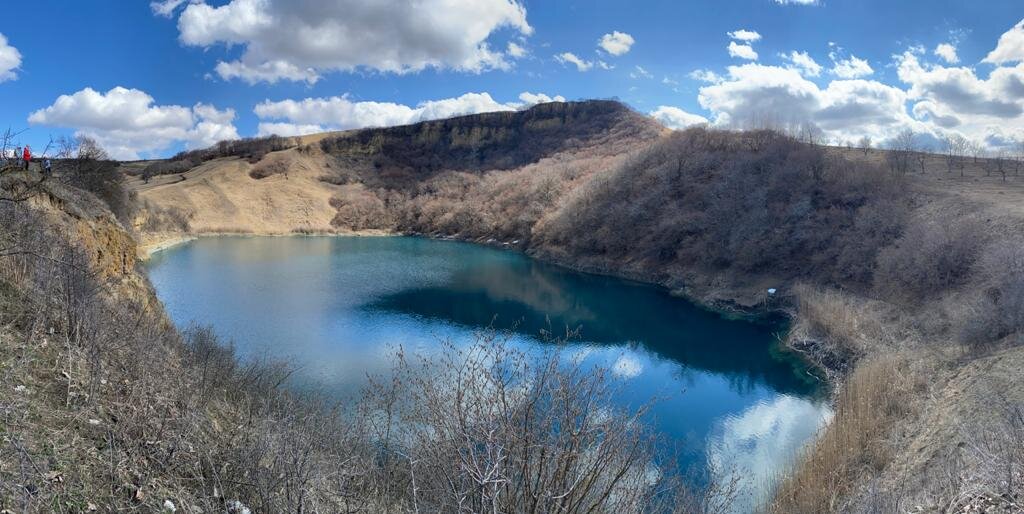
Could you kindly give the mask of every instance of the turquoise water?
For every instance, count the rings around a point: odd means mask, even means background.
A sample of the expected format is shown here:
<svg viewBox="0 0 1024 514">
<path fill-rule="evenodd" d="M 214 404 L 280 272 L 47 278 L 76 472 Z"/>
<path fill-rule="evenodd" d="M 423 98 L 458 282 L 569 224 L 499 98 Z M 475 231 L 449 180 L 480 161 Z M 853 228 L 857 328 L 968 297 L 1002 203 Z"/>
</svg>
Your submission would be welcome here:
<svg viewBox="0 0 1024 514">
<path fill-rule="evenodd" d="M 567 328 L 580 330 L 577 338 L 560 349 L 588 365 L 606 365 L 623 384 L 618 402 L 637 406 L 657 397 L 650 416 L 653 426 L 675 443 L 681 465 L 707 470 L 713 479 L 733 470 L 741 476 L 748 505 L 771 484 L 771 479 L 831 415 L 819 384 L 799 360 L 777 348 L 778 324 L 729 320 L 668 294 L 664 289 L 613 278 L 573 272 L 519 254 L 464 243 L 401 237 L 373 238 L 340 237 L 205 238 L 156 254 L 149 264 L 150 278 L 173 319 L 181 328 L 193 323 L 208 324 L 234 341 L 241 356 L 285 358 L 297 367 L 297 384 L 313 386 L 347 399 L 365 383 L 368 374 L 386 374 L 399 344 L 407 351 L 428 352 L 443 340 L 470 341 L 480 328 L 511 329 L 514 344 L 529 350 L 543 347 L 542 330 L 564 335 Z"/>
</svg>

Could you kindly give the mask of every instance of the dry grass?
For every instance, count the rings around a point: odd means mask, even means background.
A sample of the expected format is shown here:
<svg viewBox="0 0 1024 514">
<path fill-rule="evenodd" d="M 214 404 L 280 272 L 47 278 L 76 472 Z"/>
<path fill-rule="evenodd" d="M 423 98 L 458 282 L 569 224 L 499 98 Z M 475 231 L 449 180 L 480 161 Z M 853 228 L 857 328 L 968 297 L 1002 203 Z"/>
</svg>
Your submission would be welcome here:
<svg viewBox="0 0 1024 514">
<path fill-rule="evenodd" d="M 814 360 L 830 359 L 821 363 L 834 370 L 846 370 L 858 360 L 864 356 L 892 351 L 898 348 L 912 346 L 913 331 L 905 327 L 898 308 L 885 302 L 855 296 L 837 289 L 800 283 L 793 287 L 797 310 L 793 325 L 788 336 L 790 346 L 814 352 L 810 357 Z"/>
<path fill-rule="evenodd" d="M 891 354 L 869 358 L 861 363 L 846 380 L 837 398 L 835 415 L 831 423 L 802 459 L 793 475 L 784 478 L 769 511 L 788 514 L 845 512 L 847 496 L 863 483 L 865 478 L 875 476 L 883 470 L 897 452 L 888 439 L 894 427 L 905 420 L 918 384 L 906 356 Z"/>
</svg>

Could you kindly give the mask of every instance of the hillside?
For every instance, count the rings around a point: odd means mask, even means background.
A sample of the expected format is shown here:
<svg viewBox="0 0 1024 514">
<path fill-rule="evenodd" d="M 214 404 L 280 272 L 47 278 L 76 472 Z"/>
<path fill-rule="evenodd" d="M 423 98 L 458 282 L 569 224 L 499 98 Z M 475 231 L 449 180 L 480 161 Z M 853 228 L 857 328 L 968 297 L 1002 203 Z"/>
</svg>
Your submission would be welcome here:
<svg viewBox="0 0 1024 514">
<path fill-rule="evenodd" d="M 1024 456 L 996 448 L 1024 432 L 1014 416 L 1024 399 L 1015 363 L 1022 358 L 1024 295 L 1024 178 L 991 174 L 985 160 L 963 160 L 964 174 L 950 172 L 941 156 L 924 156 L 912 172 L 888 169 L 886 152 L 813 146 L 766 130 L 740 133 L 700 129 L 671 132 L 615 103 L 545 104 L 524 112 L 473 116 L 387 129 L 371 129 L 332 135 L 261 155 L 217 157 L 187 171 L 129 182 L 146 207 L 136 222 L 145 245 L 211 233 L 408 233 L 500 244 L 570 267 L 627 276 L 665 285 L 677 293 L 718 308 L 743 309 L 766 302 L 766 288 L 778 289 L 773 305 L 794 317 L 788 344 L 824 367 L 837 384 L 837 417 L 803 465 L 779 491 L 777 512 L 886 511 L 911 503 L 936 510 L 1017 495 Z"/>
<path fill-rule="evenodd" d="M 181 333 L 170 323 L 137 260 L 136 240 L 106 205 L 107 189 L 82 181 L 102 196 L 64 183 L 77 180 L 66 167 L 54 178 L 5 169 L 0 172 L 0 507 L 1 512 L 394 512 L 513 511 L 531 501 L 539 512 L 634 512 L 669 509 L 690 512 L 700 505 L 668 468 L 650 481 L 656 443 L 632 414 L 611 407 L 602 379 L 545 359 L 519 365 L 502 379 L 481 372 L 497 360 L 518 361 L 520 357 L 496 338 L 481 336 L 472 360 L 442 352 L 428 374 L 420 367 L 396 361 L 396 377 L 369 389 L 361 400 L 338 405 L 313 393 L 293 393 L 283 386 L 293 370 L 279 362 L 238 362 L 231 347 L 206 328 L 194 327 Z M 498 472 L 509 479 L 499 490 L 477 486 L 477 470 L 464 456 L 500 452 Z M 505 391 L 504 378 L 533 385 L 527 393 Z M 436 388 L 434 371 L 448 374 L 443 389 Z M 600 417 L 573 414 L 603 405 Z M 106 173 L 103 163 L 87 162 L 90 172 Z"/>
<path fill-rule="evenodd" d="M 480 114 L 401 127 L 362 130 L 298 139 L 289 148 L 256 159 L 230 156 L 211 159 L 179 173 L 163 174 L 144 181 L 139 167 L 125 167 L 130 174 L 128 186 L 153 207 L 145 212 L 173 213 L 175 219 L 190 219 L 190 234 L 230 232 L 260 234 L 325 233 L 373 230 L 390 231 L 392 226 L 373 226 L 353 218 L 376 217 L 379 201 L 365 194 L 366 188 L 379 188 L 407 196 L 428 182 L 440 184 L 454 177 L 508 181 L 544 169 L 569 163 L 581 174 L 612 165 L 626 153 L 655 138 L 664 130 L 659 125 L 616 102 L 596 102 L 543 104 L 521 112 Z M 164 239 L 175 240 L 176 224 L 143 217 L 137 223 L 151 225 L 144 233 L 144 246 L 159 245 Z"/>
</svg>

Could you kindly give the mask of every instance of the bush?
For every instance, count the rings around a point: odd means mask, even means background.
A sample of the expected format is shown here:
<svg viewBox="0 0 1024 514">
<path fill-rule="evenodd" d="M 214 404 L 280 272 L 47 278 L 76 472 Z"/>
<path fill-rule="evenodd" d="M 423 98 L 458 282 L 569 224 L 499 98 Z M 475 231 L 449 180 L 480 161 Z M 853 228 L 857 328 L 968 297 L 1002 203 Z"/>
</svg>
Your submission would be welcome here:
<svg viewBox="0 0 1024 514">
<path fill-rule="evenodd" d="M 979 278 L 981 293 L 969 310 L 961 334 L 961 340 L 975 350 L 982 352 L 991 348 L 1000 341 L 1007 339 L 1013 344 L 1024 344 L 1024 241 L 1010 239 L 1009 241 L 1000 241 L 988 247 L 979 261 L 976 272 Z"/>
<path fill-rule="evenodd" d="M 734 133 L 692 128 L 667 137 L 615 169 L 599 175 L 572 192 L 542 233 L 544 243 L 580 255 L 600 255 L 607 259 L 645 262 L 648 266 L 661 267 L 676 263 L 749 273 L 765 273 L 778 278 L 814 277 L 825 283 L 847 282 L 869 284 L 876 252 L 899 234 L 906 211 L 902 183 L 876 168 L 861 167 L 827 156 L 823 149 L 771 132 Z"/>
<path fill-rule="evenodd" d="M 891 296 L 916 301 L 942 294 L 949 289 L 963 284 L 968 280 L 985 240 L 983 227 L 973 220 L 959 218 L 954 214 L 944 213 L 929 219 L 915 221 L 908 226 L 904 234 L 890 246 L 882 250 L 878 257 L 878 269 L 875 281 L 877 289 Z"/>
<path fill-rule="evenodd" d="M 268 161 L 259 161 L 252 169 L 249 173 L 249 176 L 254 179 L 258 180 L 279 174 L 286 174 L 289 168 L 288 163 L 282 159 L 276 159 Z"/>
<path fill-rule="evenodd" d="M 124 187 L 124 175 L 120 172 L 118 163 L 109 159 L 105 151 L 89 138 L 80 138 L 72 143 L 65 143 L 61 158 L 55 161 L 55 173 L 73 187 L 92 193 L 105 202 L 118 220 L 128 227 L 135 210 L 135 196 Z"/>
<path fill-rule="evenodd" d="M 178 174 L 183 173 L 192 169 L 201 163 L 188 159 L 181 160 L 161 161 L 150 164 L 141 171 L 140 176 L 146 183 L 152 178 L 159 175 Z"/>
<path fill-rule="evenodd" d="M 219 158 L 234 156 L 244 158 L 253 163 L 258 162 L 268 153 L 279 151 L 294 147 L 298 144 L 295 139 L 271 135 L 271 136 L 222 141 L 208 148 L 181 152 L 172 157 L 170 161 L 190 161 L 194 163 L 199 163 Z"/>
</svg>

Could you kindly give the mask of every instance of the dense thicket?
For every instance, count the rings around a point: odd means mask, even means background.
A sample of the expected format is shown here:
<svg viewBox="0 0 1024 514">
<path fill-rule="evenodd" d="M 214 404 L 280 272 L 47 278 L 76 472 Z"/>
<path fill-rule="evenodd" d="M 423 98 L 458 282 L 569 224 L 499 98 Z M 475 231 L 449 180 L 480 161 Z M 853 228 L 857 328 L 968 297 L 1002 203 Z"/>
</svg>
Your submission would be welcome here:
<svg viewBox="0 0 1024 514">
<path fill-rule="evenodd" d="M 190 161 L 194 163 L 200 163 L 214 159 L 233 156 L 243 158 L 253 163 L 257 162 L 268 153 L 291 148 L 297 145 L 296 139 L 273 135 L 268 136 L 221 141 L 211 147 L 181 152 L 172 157 L 170 161 Z"/>
<path fill-rule="evenodd" d="M 902 182 L 881 170 L 831 157 L 822 149 L 773 132 L 733 133 L 694 129 L 672 134 L 608 174 L 596 178 L 574 192 L 540 234 L 540 244 L 567 248 L 574 253 L 607 255 L 610 259 L 639 259 L 652 264 L 682 262 L 747 273 L 763 273 L 784 278 L 801 275 L 836 283 L 870 284 L 876 253 L 900 235 L 909 207 Z"/>
</svg>

